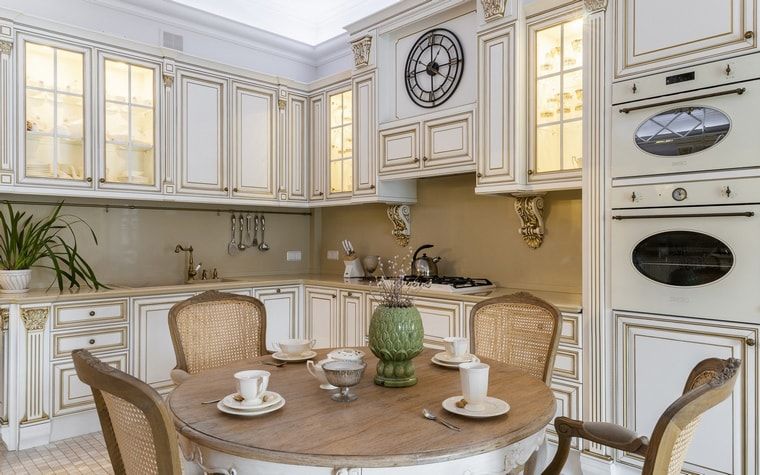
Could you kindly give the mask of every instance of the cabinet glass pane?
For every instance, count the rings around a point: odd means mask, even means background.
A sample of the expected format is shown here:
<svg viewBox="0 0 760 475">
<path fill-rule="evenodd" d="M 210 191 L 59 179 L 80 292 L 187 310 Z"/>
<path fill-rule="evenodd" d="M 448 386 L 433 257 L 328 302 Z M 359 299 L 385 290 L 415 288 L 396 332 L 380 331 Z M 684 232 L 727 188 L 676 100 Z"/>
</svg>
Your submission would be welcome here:
<svg viewBox="0 0 760 475">
<path fill-rule="evenodd" d="M 352 168 L 352 161 L 348 160 L 342 161 L 343 172 L 342 170 L 343 180 L 342 188 L 345 192 L 346 190 L 350 191 L 353 187 Z"/>
<path fill-rule="evenodd" d="M 537 88 L 537 124 L 556 122 L 561 119 L 561 96 L 560 91 L 561 85 L 560 76 L 538 79 Z"/>
<path fill-rule="evenodd" d="M 583 87 L 582 70 L 578 70 L 563 75 L 562 81 L 563 85 L 563 92 L 562 97 L 563 101 L 563 120 L 570 120 L 582 117 L 582 113 L 583 107 L 582 103 L 583 95 Z"/>
<path fill-rule="evenodd" d="M 582 146 L 583 142 L 582 129 L 582 121 L 564 122 L 562 132 L 563 144 L 562 148 L 563 152 L 563 158 L 562 169 L 577 169 L 582 168 Z"/>
<path fill-rule="evenodd" d="M 330 188 L 331 192 L 338 192 L 342 191 L 342 161 L 333 161 L 330 165 Z"/>
<path fill-rule="evenodd" d="M 330 156 L 331 160 L 339 159 L 343 157 L 342 148 L 343 144 L 342 135 L 342 128 L 333 128 L 330 132 L 331 136 L 330 145 Z"/>
<path fill-rule="evenodd" d="M 334 193 L 350 192 L 353 188 L 352 175 L 352 99 L 351 90 L 339 93 L 330 96 L 330 153 L 329 157 L 330 163 L 330 190 Z"/>
<path fill-rule="evenodd" d="M 106 129 L 105 134 L 106 148 L 105 165 L 107 182 L 147 185 L 155 185 L 155 111 L 153 107 L 154 101 L 154 69 L 112 60 L 106 60 L 105 65 L 106 99 L 105 104 Z"/>
<path fill-rule="evenodd" d="M 81 180 L 85 179 L 84 160 L 84 57 L 82 53 L 60 49 L 54 47 L 27 42 L 24 49 L 26 86 L 24 107 L 26 123 L 25 174 L 30 177 Z"/>
<path fill-rule="evenodd" d="M 343 126 L 342 131 L 342 135 L 343 139 L 342 144 L 342 157 L 352 157 L 352 127 L 350 124 Z"/>
<path fill-rule="evenodd" d="M 541 30 L 536 33 L 536 75 L 538 77 L 559 72 L 561 68 L 562 60 L 561 54 L 562 36 L 562 24 L 557 26 Z"/>
<path fill-rule="evenodd" d="M 555 171 L 561 169 L 561 124 L 556 124 L 537 128 L 536 134 L 537 146 L 537 172 L 539 173 L 551 171 Z"/>
<path fill-rule="evenodd" d="M 344 124 L 352 122 L 352 91 L 349 90 L 343 93 L 342 101 L 343 105 L 342 112 L 343 110 L 343 115 L 342 119 Z"/>
<path fill-rule="evenodd" d="M 563 41 L 563 65 L 565 70 L 569 69 L 582 67 L 583 57 L 582 52 L 583 20 L 580 18 L 564 24 Z"/>
</svg>

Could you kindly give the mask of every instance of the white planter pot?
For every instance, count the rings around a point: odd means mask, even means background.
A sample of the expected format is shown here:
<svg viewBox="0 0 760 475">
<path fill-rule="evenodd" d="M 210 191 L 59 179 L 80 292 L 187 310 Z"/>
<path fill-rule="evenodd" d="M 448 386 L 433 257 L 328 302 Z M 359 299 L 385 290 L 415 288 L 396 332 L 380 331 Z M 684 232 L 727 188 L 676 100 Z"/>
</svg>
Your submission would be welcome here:
<svg viewBox="0 0 760 475">
<path fill-rule="evenodd" d="M 31 269 L 25 269 L 23 270 L 0 270 L 0 293 L 23 293 L 28 291 L 31 279 Z"/>
</svg>

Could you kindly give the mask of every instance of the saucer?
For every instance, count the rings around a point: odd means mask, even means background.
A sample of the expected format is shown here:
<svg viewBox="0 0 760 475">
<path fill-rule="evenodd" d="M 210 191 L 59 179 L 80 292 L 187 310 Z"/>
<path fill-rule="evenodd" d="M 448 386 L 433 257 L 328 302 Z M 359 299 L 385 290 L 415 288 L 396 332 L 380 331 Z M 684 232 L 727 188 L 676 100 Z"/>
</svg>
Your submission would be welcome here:
<svg viewBox="0 0 760 475">
<path fill-rule="evenodd" d="M 280 361 L 289 362 L 299 362 L 308 360 L 313 358 L 318 354 L 314 351 L 310 350 L 297 355 L 293 355 L 282 352 L 277 352 L 272 355 L 273 358 Z"/>
<path fill-rule="evenodd" d="M 454 369 L 458 369 L 460 364 L 462 364 L 465 362 L 454 363 L 450 363 L 439 360 L 436 355 L 431 358 L 431 362 L 436 365 L 447 368 Z M 471 354 L 472 358 L 469 362 L 476 363 L 480 362 L 479 358 Z"/>
<path fill-rule="evenodd" d="M 500 399 L 493 397 L 487 397 L 484 403 L 485 407 L 484 411 L 474 411 L 457 407 L 456 403 L 464 397 L 460 395 L 458 396 L 451 397 L 443 401 L 442 407 L 449 412 L 467 417 L 476 418 L 486 418 L 493 417 L 505 414 L 510 410 L 510 405 L 506 402 Z"/>
<path fill-rule="evenodd" d="M 254 417 L 259 416 L 273 412 L 278 410 L 284 406 L 286 401 L 282 397 L 277 404 L 258 410 L 239 410 L 230 408 L 223 404 L 223 401 L 218 401 L 217 406 L 218 410 L 224 413 L 233 415 L 249 417 Z"/>
<path fill-rule="evenodd" d="M 256 411 L 264 409 L 279 403 L 283 397 L 275 392 L 269 391 L 265 391 L 263 396 L 270 396 L 270 400 L 258 405 L 247 405 L 235 400 L 234 397 L 237 393 L 230 394 L 220 401 L 228 408 L 241 411 Z"/>
<path fill-rule="evenodd" d="M 478 358 L 474 355 L 469 353 L 465 355 L 458 357 L 454 357 L 445 352 L 446 351 L 434 354 L 434 358 L 441 362 L 449 364 L 457 364 L 473 362 L 475 361 L 473 360 Z"/>
</svg>

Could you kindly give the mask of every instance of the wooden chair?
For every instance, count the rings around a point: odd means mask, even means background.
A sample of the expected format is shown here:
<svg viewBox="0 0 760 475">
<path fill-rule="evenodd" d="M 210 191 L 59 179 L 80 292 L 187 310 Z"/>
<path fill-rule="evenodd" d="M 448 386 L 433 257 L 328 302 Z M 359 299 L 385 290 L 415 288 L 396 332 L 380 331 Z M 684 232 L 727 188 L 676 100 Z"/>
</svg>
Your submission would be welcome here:
<svg viewBox="0 0 760 475">
<path fill-rule="evenodd" d="M 542 474 L 547 475 L 559 475 L 569 455 L 572 438 L 577 437 L 627 452 L 644 456 L 643 475 L 679 475 L 696 428 L 704 413 L 729 397 L 733 391 L 741 364 L 740 360 L 731 358 L 726 360 L 711 358 L 702 361 L 691 371 L 684 388 L 683 395 L 670 405 L 661 416 L 655 426 L 650 440 L 616 424 L 597 422 L 584 422 L 562 417 L 556 418 L 554 423 L 559 440 L 556 456 Z"/>
<path fill-rule="evenodd" d="M 548 386 L 551 382 L 555 357 L 561 332 L 562 318 L 560 312 L 551 304 L 528 293 L 519 293 L 485 300 L 477 304 L 471 312 L 470 325 L 470 333 L 472 353 L 521 368 L 533 376 L 544 381 Z"/>
<path fill-rule="evenodd" d="M 207 369 L 215 368 L 233 362 L 266 354 L 266 311 L 263 303 L 256 298 L 215 291 L 208 291 L 176 304 L 171 308 L 168 316 L 170 332 L 176 356 L 177 364 L 171 375 L 174 382 L 179 384 L 192 374 Z"/>
<path fill-rule="evenodd" d="M 72 352 L 72 356 L 79 379 L 91 387 L 108 452 L 114 472 L 118 475 L 181 474 L 177 435 L 170 415 L 160 395 L 147 384 L 102 362 L 85 350 L 80 349 Z"/>
</svg>

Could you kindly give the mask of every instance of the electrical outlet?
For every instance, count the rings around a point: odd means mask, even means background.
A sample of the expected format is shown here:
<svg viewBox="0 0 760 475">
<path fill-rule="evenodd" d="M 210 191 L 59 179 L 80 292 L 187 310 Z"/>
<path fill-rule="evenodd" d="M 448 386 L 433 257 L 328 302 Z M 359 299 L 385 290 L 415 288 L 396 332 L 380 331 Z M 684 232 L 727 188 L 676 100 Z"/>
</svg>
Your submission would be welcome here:
<svg viewBox="0 0 760 475">
<path fill-rule="evenodd" d="M 339 251 L 337 250 L 328 250 L 327 253 L 327 259 L 330 260 L 339 260 Z"/>
<path fill-rule="evenodd" d="M 286 254 L 286 260 L 289 261 L 301 261 L 302 259 L 302 251 L 298 250 L 294 251 L 287 251 Z"/>
</svg>

